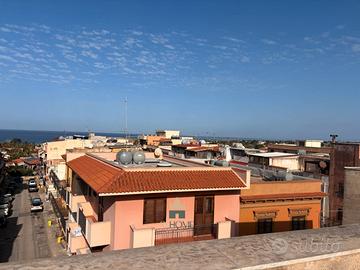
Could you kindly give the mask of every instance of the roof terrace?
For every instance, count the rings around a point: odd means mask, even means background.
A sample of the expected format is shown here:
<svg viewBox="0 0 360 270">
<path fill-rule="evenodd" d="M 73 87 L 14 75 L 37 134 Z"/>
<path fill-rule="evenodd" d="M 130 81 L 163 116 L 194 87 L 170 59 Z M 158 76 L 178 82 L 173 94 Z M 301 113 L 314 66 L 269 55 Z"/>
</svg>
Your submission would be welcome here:
<svg viewBox="0 0 360 270">
<path fill-rule="evenodd" d="M 41 259 L 28 262 L 20 262 L 0 264 L 0 270 L 21 269 L 107 269 L 115 268 L 128 269 L 222 269 L 276 269 L 280 270 L 315 269 L 358 269 L 360 257 L 360 224 L 319 229 L 255 235 L 227 239 L 164 245 L 148 248 L 143 248 L 76 256 Z"/>
</svg>

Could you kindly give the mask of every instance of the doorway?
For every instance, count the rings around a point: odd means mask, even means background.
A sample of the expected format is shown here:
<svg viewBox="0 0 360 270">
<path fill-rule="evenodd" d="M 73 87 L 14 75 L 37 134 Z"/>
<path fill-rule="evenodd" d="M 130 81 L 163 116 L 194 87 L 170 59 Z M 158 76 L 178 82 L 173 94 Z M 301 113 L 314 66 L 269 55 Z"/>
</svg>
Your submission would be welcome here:
<svg viewBox="0 0 360 270">
<path fill-rule="evenodd" d="M 214 213 L 214 196 L 196 196 L 195 199 L 194 223 L 194 236 L 213 234 Z"/>
</svg>

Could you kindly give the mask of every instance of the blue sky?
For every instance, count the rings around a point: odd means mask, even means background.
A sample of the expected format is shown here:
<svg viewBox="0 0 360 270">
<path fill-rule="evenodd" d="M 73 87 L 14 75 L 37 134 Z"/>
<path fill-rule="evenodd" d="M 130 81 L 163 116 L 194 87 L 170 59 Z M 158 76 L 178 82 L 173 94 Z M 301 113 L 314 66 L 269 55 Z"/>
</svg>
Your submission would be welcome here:
<svg viewBox="0 0 360 270">
<path fill-rule="evenodd" d="M 358 125 L 360 93 L 360 1 L 56 1 L 0 1 L 0 79 L 1 107 L 0 128 L 21 129 L 96 131 L 118 132 L 124 129 L 124 97 L 128 98 L 128 119 L 130 132 L 151 132 L 157 129 L 180 129 L 186 134 L 199 135 L 271 138 L 327 138 L 332 131 L 340 134 L 340 139 L 356 140 L 360 137 L 360 125 Z"/>
</svg>

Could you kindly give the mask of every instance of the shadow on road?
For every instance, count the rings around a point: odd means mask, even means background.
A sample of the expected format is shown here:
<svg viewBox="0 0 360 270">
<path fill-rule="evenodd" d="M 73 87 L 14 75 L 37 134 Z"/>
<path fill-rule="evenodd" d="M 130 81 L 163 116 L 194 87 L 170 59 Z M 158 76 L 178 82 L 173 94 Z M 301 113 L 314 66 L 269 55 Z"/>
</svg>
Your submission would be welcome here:
<svg viewBox="0 0 360 270">
<path fill-rule="evenodd" d="M 9 217 L 7 226 L 4 228 L 0 228 L 0 263 L 3 262 L 8 262 L 10 257 L 12 253 L 13 245 L 22 227 L 22 224 L 18 225 L 17 223 L 18 217 Z"/>
</svg>

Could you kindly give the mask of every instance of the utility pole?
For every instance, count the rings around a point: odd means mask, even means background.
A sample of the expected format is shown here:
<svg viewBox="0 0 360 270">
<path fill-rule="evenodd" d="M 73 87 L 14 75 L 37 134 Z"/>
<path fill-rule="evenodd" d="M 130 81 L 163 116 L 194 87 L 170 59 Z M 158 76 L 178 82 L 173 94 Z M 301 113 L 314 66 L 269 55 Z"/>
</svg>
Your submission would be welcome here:
<svg viewBox="0 0 360 270">
<path fill-rule="evenodd" d="M 125 109 L 125 136 L 127 142 L 128 139 L 128 126 L 127 111 L 127 105 L 128 101 L 126 96 L 124 101 Z"/>
</svg>

